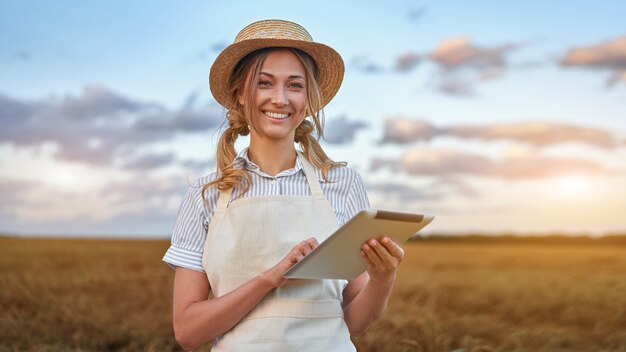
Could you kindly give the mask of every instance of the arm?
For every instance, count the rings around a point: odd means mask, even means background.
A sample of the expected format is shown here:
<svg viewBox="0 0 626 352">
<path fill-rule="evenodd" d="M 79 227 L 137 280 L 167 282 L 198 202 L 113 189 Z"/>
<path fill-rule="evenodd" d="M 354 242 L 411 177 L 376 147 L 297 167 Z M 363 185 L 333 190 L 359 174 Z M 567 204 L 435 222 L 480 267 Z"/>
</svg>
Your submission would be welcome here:
<svg viewBox="0 0 626 352">
<path fill-rule="evenodd" d="M 384 311 L 394 283 L 397 269 L 404 256 L 402 248 L 386 236 L 379 239 L 372 239 L 362 245 L 361 255 L 367 264 L 367 271 L 355 279 L 350 281 L 344 292 L 344 318 L 351 335 L 358 335 L 363 333 Z"/>
<path fill-rule="evenodd" d="M 309 239 L 293 247 L 285 258 L 272 268 L 260 274 L 236 289 L 222 296 L 207 300 L 210 288 L 205 274 L 200 272 L 178 267 L 175 274 L 173 301 L 173 319 L 175 338 L 184 350 L 190 350 L 205 342 L 223 334 L 231 329 L 262 300 L 265 295 L 273 289 L 284 285 L 288 281 L 282 277 L 286 271 L 310 252 L 317 244 L 316 239 Z"/>
</svg>

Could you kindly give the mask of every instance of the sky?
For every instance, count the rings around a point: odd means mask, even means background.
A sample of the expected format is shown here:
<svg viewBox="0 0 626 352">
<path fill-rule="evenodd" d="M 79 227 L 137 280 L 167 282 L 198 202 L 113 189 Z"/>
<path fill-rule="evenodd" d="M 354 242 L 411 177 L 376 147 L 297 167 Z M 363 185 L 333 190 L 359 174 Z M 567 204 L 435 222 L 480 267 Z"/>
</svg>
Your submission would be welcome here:
<svg viewBox="0 0 626 352">
<path fill-rule="evenodd" d="M 326 128 L 322 145 L 333 160 L 344 161 L 362 174 L 372 208 L 416 212 L 436 216 L 424 233 L 591 234 L 626 233 L 626 23 L 626 2 L 616 1 L 325 1 L 305 2 L 283 1 L 201 1 L 122 1 L 90 2 L 68 1 L 0 1 L 0 234 L 169 238 L 187 185 L 214 169 L 215 149 L 225 112 L 211 97 L 207 78 L 211 63 L 245 25 L 257 20 L 275 18 L 298 22 L 317 40 L 340 52 L 347 68 L 342 86 L 334 100 L 325 108 Z M 238 150 L 248 145 L 245 137 L 236 144 Z"/>
</svg>

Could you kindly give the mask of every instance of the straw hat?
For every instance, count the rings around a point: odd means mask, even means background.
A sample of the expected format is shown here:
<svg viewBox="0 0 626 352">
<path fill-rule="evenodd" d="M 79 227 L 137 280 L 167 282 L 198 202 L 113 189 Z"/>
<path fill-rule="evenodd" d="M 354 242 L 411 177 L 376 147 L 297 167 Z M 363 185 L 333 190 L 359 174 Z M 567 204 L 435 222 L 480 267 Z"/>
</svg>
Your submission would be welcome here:
<svg viewBox="0 0 626 352">
<path fill-rule="evenodd" d="M 213 96 L 220 104 L 229 109 L 235 107 L 228 89 L 228 80 L 238 62 L 249 53 L 262 48 L 277 47 L 297 48 L 309 54 L 314 60 L 317 66 L 320 86 L 322 94 L 322 107 L 332 100 L 339 89 L 344 75 L 344 64 L 340 55 L 333 49 L 323 44 L 314 42 L 310 34 L 300 25 L 292 22 L 272 19 L 255 22 L 247 26 L 240 31 L 232 44 L 225 48 L 218 56 L 210 69 L 209 84 Z"/>
</svg>

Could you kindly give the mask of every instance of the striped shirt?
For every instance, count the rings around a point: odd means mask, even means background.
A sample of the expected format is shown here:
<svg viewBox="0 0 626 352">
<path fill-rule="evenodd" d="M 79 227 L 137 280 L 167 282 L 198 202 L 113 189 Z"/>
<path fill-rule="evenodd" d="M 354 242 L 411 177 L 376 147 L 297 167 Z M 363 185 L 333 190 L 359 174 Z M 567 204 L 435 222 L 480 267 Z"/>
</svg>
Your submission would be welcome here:
<svg viewBox="0 0 626 352">
<path fill-rule="evenodd" d="M 162 260 L 173 268 L 178 266 L 202 272 L 202 256 L 207 232 L 219 195 L 218 188 L 210 187 L 204 192 L 208 204 L 205 206 L 201 196 L 201 186 L 217 178 L 217 171 L 196 180 L 187 190 L 179 210 L 174 228 L 170 246 Z M 262 196 L 287 195 L 305 196 L 311 194 L 301 162 L 297 157 L 295 167 L 271 176 L 264 172 L 248 158 L 247 147 L 235 157 L 237 168 L 243 168 L 249 172 L 252 180 L 249 191 L 240 196 L 240 187 L 235 187 L 232 193 L 231 200 Z M 322 177 L 321 170 L 315 169 L 318 178 L 323 192 L 334 211 L 340 224 L 343 224 L 360 211 L 369 208 L 369 203 L 361 176 L 354 170 L 348 167 L 340 166 L 327 171 L 327 182 Z"/>
</svg>

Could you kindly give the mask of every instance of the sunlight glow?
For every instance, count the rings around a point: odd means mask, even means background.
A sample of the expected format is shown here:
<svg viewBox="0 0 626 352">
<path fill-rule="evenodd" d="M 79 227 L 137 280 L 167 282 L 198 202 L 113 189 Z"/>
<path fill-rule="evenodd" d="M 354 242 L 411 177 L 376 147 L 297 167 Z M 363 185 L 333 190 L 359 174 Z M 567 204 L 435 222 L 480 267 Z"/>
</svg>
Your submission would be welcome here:
<svg viewBox="0 0 626 352">
<path fill-rule="evenodd" d="M 593 189 L 591 181 L 587 178 L 583 176 L 577 175 L 570 175 L 559 177 L 554 179 L 552 185 L 557 192 L 561 195 L 573 196 L 580 197 L 588 195 L 592 192 Z"/>
<path fill-rule="evenodd" d="M 45 186 L 62 191 L 73 193 L 79 193 L 94 189 L 98 186 L 97 174 L 90 169 L 81 165 L 73 165 L 69 163 L 50 163 L 46 169 L 45 176 L 41 180 Z"/>
</svg>

